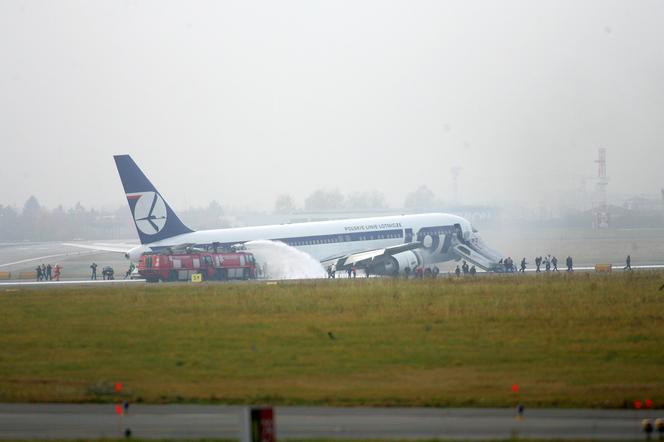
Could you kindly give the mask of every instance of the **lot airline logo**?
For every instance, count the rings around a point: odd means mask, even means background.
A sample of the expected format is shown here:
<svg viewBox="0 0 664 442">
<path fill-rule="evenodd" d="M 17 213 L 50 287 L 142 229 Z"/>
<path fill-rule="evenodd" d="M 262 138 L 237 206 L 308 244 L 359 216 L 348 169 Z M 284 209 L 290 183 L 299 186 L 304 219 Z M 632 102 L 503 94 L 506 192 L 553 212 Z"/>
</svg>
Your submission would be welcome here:
<svg viewBox="0 0 664 442">
<path fill-rule="evenodd" d="M 167 212 L 165 202 L 159 194 L 153 191 L 127 194 L 127 198 L 132 209 L 135 223 L 138 229 L 143 233 L 149 235 L 153 235 L 158 233 L 164 228 L 167 218 Z"/>
</svg>

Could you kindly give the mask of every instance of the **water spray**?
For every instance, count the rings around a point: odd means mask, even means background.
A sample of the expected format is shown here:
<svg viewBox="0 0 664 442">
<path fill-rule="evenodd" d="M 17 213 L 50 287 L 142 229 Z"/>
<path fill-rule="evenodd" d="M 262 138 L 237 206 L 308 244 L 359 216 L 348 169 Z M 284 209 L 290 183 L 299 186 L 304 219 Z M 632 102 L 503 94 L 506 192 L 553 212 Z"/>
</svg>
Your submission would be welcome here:
<svg viewBox="0 0 664 442">
<path fill-rule="evenodd" d="M 308 254 L 279 241 L 259 240 L 244 243 L 244 248 L 253 254 L 259 267 L 263 270 L 263 277 L 267 279 L 301 279 L 326 278 L 326 273 L 321 264 L 315 259 Z"/>
</svg>

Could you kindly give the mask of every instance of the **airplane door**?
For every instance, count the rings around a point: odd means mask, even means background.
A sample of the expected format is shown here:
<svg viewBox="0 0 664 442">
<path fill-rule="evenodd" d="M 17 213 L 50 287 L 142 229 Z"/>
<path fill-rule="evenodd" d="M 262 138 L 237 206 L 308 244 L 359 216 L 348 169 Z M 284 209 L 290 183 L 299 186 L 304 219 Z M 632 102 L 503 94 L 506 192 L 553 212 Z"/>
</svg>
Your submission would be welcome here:
<svg viewBox="0 0 664 442">
<path fill-rule="evenodd" d="M 454 227 L 456 235 L 458 239 L 461 243 L 462 243 L 466 242 L 464 241 L 463 232 L 461 227 L 460 224 L 454 224 Z"/>
<path fill-rule="evenodd" d="M 413 232 L 412 228 L 406 228 L 405 231 L 404 239 L 404 243 L 411 243 L 413 240 Z"/>
</svg>

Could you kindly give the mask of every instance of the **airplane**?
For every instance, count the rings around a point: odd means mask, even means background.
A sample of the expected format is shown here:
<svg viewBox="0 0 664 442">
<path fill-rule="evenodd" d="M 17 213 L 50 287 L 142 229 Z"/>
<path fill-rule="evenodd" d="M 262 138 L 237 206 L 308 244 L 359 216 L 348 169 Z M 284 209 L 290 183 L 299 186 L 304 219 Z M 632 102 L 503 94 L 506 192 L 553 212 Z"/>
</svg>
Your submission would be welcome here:
<svg viewBox="0 0 664 442">
<path fill-rule="evenodd" d="M 364 269 L 375 275 L 397 275 L 446 261 L 463 259 L 484 270 L 498 272 L 504 271 L 501 255 L 487 246 L 468 220 L 452 214 L 438 213 L 416 214 L 246 227 L 195 231 L 184 225 L 172 209 L 129 155 L 115 155 L 114 159 L 129 205 L 141 244 L 128 250 L 115 247 L 93 246 L 78 246 L 92 249 L 122 252 L 133 262 L 137 262 L 143 252 L 158 252 L 186 246 L 231 248 L 257 240 L 279 241 L 307 253 L 325 266 L 335 265 L 339 271 L 353 266 Z"/>
</svg>

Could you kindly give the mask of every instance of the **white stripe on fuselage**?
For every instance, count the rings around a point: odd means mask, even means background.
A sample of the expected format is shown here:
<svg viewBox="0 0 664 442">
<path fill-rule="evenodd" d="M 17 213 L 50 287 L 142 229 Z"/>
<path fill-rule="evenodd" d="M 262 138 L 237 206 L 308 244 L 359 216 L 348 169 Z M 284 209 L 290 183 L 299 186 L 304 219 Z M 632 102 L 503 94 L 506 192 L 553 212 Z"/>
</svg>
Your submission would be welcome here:
<svg viewBox="0 0 664 442">
<path fill-rule="evenodd" d="M 203 230 L 179 235 L 145 245 L 149 247 L 172 246 L 191 243 L 197 244 L 228 243 L 241 243 L 258 240 L 273 240 L 331 235 L 342 235 L 352 233 L 385 231 L 397 229 L 412 229 L 414 237 L 421 228 L 429 227 L 461 225 L 463 231 L 471 230 L 470 223 L 463 218 L 455 215 L 439 213 L 391 216 L 288 224 L 208 230 Z M 397 238 L 375 239 L 324 244 L 310 244 L 293 246 L 321 261 L 333 257 L 364 251 L 387 247 L 405 243 L 404 236 Z"/>
</svg>

